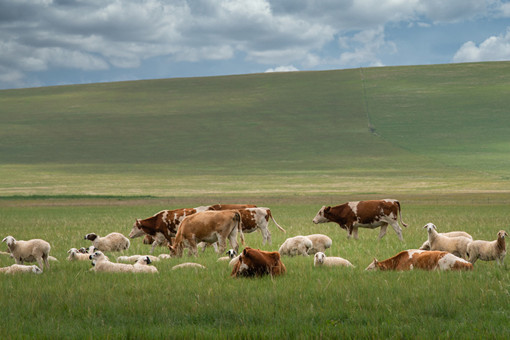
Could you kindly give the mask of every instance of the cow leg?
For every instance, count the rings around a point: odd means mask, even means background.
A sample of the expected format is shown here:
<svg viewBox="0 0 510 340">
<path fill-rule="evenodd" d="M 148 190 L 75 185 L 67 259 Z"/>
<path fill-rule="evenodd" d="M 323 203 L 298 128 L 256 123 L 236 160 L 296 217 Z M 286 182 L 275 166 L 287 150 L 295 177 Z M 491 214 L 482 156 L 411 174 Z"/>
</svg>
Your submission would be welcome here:
<svg viewBox="0 0 510 340">
<path fill-rule="evenodd" d="M 218 249 L 220 254 L 222 254 L 225 252 L 226 246 L 226 239 L 222 235 L 218 235 Z M 231 235 L 229 237 L 230 242 L 233 247 L 234 247 L 232 239 L 232 232 Z M 235 245 L 237 246 L 237 241 L 235 241 Z M 237 237 L 237 235 L 235 235 L 235 240 Z"/>
<path fill-rule="evenodd" d="M 355 240 L 358 240 L 358 227 L 354 227 L 352 228 L 353 234 L 353 236 Z"/>
<path fill-rule="evenodd" d="M 396 221 L 392 221 L 391 224 L 393 228 L 397 234 L 400 240 L 403 241 L 402 230 L 398 224 L 399 223 L 395 220 Z"/>
<path fill-rule="evenodd" d="M 265 245 L 267 241 L 269 245 L 270 243 L 271 245 L 271 235 L 267 227 L 268 226 L 260 226 L 260 228 L 263 238 L 263 245 Z"/>
<path fill-rule="evenodd" d="M 383 238 L 385 236 L 387 229 L 388 224 L 385 224 L 381 225 L 380 229 L 379 240 Z"/>
<path fill-rule="evenodd" d="M 188 242 L 189 249 L 188 252 L 188 256 L 192 256 L 197 257 L 198 253 L 197 244 L 194 237 Z"/>
</svg>

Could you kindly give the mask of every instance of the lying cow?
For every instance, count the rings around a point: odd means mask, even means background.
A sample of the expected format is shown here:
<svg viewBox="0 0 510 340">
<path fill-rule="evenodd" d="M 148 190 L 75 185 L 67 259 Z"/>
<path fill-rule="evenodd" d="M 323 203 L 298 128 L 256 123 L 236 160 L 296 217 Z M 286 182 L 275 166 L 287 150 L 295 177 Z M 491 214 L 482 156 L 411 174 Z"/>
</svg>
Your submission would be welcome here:
<svg viewBox="0 0 510 340">
<path fill-rule="evenodd" d="M 171 237 L 176 235 L 178 227 L 184 218 L 197 212 L 198 211 L 195 209 L 182 208 L 184 209 L 168 210 L 164 210 L 159 212 L 153 216 L 142 220 L 137 218 L 129 235 L 130 238 L 134 238 L 146 235 L 149 235 L 152 239 L 152 247 L 150 253 L 152 253 L 157 245 L 160 245 L 166 242 L 171 243 Z"/>
<path fill-rule="evenodd" d="M 386 233 L 388 224 L 392 226 L 401 241 L 403 241 L 402 232 L 397 220 L 400 214 L 400 221 L 404 227 L 408 227 L 402 220 L 401 208 L 399 201 L 391 199 L 385 199 L 383 200 L 375 200 L 352 202 L 348 202 L 334 207 L 328 206 L 323 206 L 319 211 L 313 220 L 315 224 L 331 222 L 335 222 L 342 228 L 348 230 L 348 239 L 354 234 L 354 238 L 358 240 L 358 228 L 367 228 L 374 229 L 381 226 L 379 237 L 380 240 Z"/>
<path fill-rule="evenodd" d="M 231 274 L 232 277 L 259 277 L 267 275 L 275 276 L 284 274 L 287 271 L 285 266 L 281 261 L 279 252 L 269 252 L 251 248 L 250 247 L 246 247 L 238 258 L 238 260 L 235 264 Z"/>
<path fill-rule="evenodd" d="M 445 251 L 429 251 L 412 249 L 410 250 L 405 250 L 390 258 L 379 262 L 376 258 L 365 270 L 395 270 L 404 271 L 416 269 L 433 270 L 437 269 L 442 270 L 473 270 L 473 265 L 467 261 L 452 254 Z"/>
<path fill-rule="evenodd" d="M 189 255 L 197 256 L 197 243 L 202 242 L 213 243 L 218 242 L 218 251 L 221 255 L 225 251 L 227 238 L 232 248 L 237 252 L 238 248 L 237 236 L 238 232 L 241 234 L 241 240 L 244 245 L 244 238 L 241 227 L 241 217 L 239 212 L 235 210 L 225 210 L 223 211 L 205 211 L 194 214 L 185 218 L 181 223 L 175 237 L 175 241 L 168 246 L 172 255 L 181 257 L 184 247 L 189 248 Z"/>
</svg>

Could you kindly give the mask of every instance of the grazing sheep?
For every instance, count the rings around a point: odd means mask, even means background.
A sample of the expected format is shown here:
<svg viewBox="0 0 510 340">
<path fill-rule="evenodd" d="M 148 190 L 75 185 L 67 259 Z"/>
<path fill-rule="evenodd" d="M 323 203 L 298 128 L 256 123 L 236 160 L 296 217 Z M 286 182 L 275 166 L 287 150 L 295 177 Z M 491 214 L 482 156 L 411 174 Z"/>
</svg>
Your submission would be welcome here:
<svg viewBox="0 0 510 340">
<path fill-rule="evenodd" d="M 27 273 L 42 274 L 43 271 L 36 265 L 29 265 L 13 264 L 13 265 L 6 267 L 0 268 L 0 272 L 8 274 L 21 273 Z"/>
<path fill-rule="evenodd" d="M 279 253 L 282 255 L 294 256 L 297 255 L 309 256 L 308 251 L 314 246 L 311 240 L 305 236 L 300 235 L 293 237 L 289 238 L 283 243 L 279 249 Z"/>
<path fill-rule="evenodd" d="M 326 255 L 322 252 L 317 252 L 314 256 L 314 265 L 315 267 L 320 266 L 342 266 L 355 268 L 354 267 L 348 260 L 340 257 L 326 257 Z"/>
<path fill-rule="evenodd" d="M 92 260 L 92 265 L 94 266 L 90 270 L 97 272 L 134 272 L 134 266 L 130 264 L 127 264 L 110 262 L 101 251 L 95 251 L 93 255 L 89 255 L 89 259 Z"/>
<path fill-rule="evenodd" d="M 172 270 L 180 269 L 181 268 L 187 268 L 202 269 L 206 269 L 206 267 L 202 265 L 197 263 L 187 262 L 185 263 L 181 263 L 183 264 L 176 265 L 172 267 Z"/>
<path fill-rule="evenodd" d="M 68 252 L 69 256 L 67 258 L 68 261 L 88 261 L 89 259 L 89 254 L 78 252 L 80 251 L 76 248 L 71 248 Z"/>
<path fill-rule="evenodd" d="M 479 259 L 486 261 L 491 261 L 496 260 L 498 264 L 503 265 L 503 261 L 506 254 L 506 249 L 505 236 L 509 236 L 507 232 L 501 229 L 497 234 L 497 239 L 493 241 L 476 240 L 469 243 L 467 249 L 468 256 L 469 262 L 473 264 Z"/>
<path fill-rule="evenodd" d="M 308 250 L 308 255 L 312 255 L 318 252 L 323 252 L 327 249 L 331 247 L 332 243 L 332 239 L 327 236 L 322 234 L 314 234 L 310 235 L 305 236 L 312 241 L 313 246 Z"/>
<path fill-rule="evenodd" d="M 139 272 L 146 273 L 157 273 L 158 271 L 156 267 L 148 265 L 152 263 L 152 262 L 149 256 L 141 256 L 133 266 L 134 268 L 134 272 L 137 273 L 141 273 Z"/>
<path fill-rule="evenodd" d="M 230 249 L 226 252 L 227 256 L 222 257 L 218 258 L 217 262 L 218 261 L 229 261 L 236 257 L 237 253 L 234 249 Z"/>
<path fill-rule="evenodd" d="M 436 226 L 432 223 L 428 223 L 423 227 L 427 229 L 428 235 L 428 240 L 432 251 L 446 251 L 464 259 L 467 259 L 467 247 L 471 240 L 470 238 L 460 236 L 456 237 L 449 237 L 440 235 L 436 230 Z"/>
<path fill-rule="evenodd" d="M 472 240 L 473 239 L 471 235 L 463 231 L 451 231 L 453 232 L 439 233 L 439 235 L 440 235 L 448 237 L 457 237 L 461 236 L 466 237 Z M 428 239 L 422 244 L 422 246 L 418 249 L 421 250 L 430 250 L 430 245 Z"/>
<path fill-rule="evenodd" d="M 140 258 L 147 257 L 149 258 L 151 262 L 155 262 L 160 261 L 160 258 L 155 256 L 149 255 L 133 255 L 129 256 L 121 256 L 117 257 L 117 262 L 132 263 L 133 263 L 137 262 Z"/>
<path fill-rule="evenodd" d="M 120 251 L 128 249 L 130 245 L 130 242 L 128 238 L 121 234 L 116 232 L 114 232 L 102 237 L 101 237 L 94 233 L 87 234 L 84 238 L 93 242 L 93 246 L 97 249 L 103 252 L 106 251 Z"/>
<path fill-rule="evenodd" d="M 40 268 L 43 269 L 43 262 L 47 269 L 50 268 L 48 259 L 51 248 L 49 243 L 43 240 L 39 239 L 34 239 L 26 241 L 20 240 L 18 241 L 11 236 L 7 236 L 1 241 L 6 243 L 12 256 L 15 260 L 17 264 L 24 264 L 24 262 L 33 262 L 37 261 Z"/>
</svg>

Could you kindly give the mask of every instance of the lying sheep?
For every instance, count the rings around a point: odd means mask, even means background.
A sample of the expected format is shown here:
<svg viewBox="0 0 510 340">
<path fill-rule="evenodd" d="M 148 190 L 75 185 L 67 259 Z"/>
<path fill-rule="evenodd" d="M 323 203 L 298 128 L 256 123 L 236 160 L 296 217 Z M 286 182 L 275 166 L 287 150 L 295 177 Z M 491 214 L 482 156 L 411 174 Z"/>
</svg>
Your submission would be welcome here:
<svg viewBox="0 0 510 340">
<path fill-rule="evenodd" d="M 80 251 L 76 248 L 71 248 L 68 252 L 69 256 L 68 254 L 67 260 L 70 261 L 88 261 L 89 259 L 89 254 L 78 252 Z"/>
<path fill-rule="evenodd" d="M 29 265 L 13 264 L 13 265 L 6 267 L 0 268 L 0 272 L 3 273 L 9 274 L 22 273 L 27 273 L 42 274 L 43 271 L 36 265 Z"/>
<path fill-rule="evenodd" d="M 308 251 L 313 247 L 313 243 L 308 237 L 299 235 L 294 237 L 289 238 L 283 243 L 279 249 L 279 253 L 282 255 L 294 256 L 297 255 L 309 256 Z"/>
<path fill-rule="evenodd" d="M 93 255 L 89 255 L 89 259 L 92 260 L 92 265 L 94 266 L 90 270 L 97 272 L 134 272 L 134 266 L 130 264 L 127 264 L 110 262 L 101 251 L 95 251 Z"/>
<path fill-rule="evenodd" d="M 355 268 L 354 267 L 348 260 L 340 257 L 326 257 L 326 255 L 322 252 L 317 252 L 314 256 L 314 265 L 315 267 L 320 266 L 342 266 Z"/>
<path fill-rule="evenodd" d="M 48 259 L 51 248 L 49 243 L 43 240 L 39 239 L 34 239 L 26 241 L 20 240 L 18 241 L 11 236 L 7 236 L 1 241 L 6 243 L 13 258 L 14 258 L 17 264 L 24 264 L 24 262 L 33 262 L 37 261 L 40 268 L 43 269 L 43 262 L 47 269 L 50 268 Z"/>
<path fill-rule="evenodd" d="M 133 266 L 134 268 L 134 272 L 137 273 L 141 272 L 144 273 L 157 273 L 158 271 L 156 267 L 148 265 L 152 263 L 152 262 L 149 256 L 141 256 Z"/>
<path fill-rule="evenodd" d="M 173 270 L 184 268 L 205 269 L 206 269 L 206 267 L 202 265 L 197 263 L 188 262 L 177 265 L 173 266 L 172 269 Z"/>
<path fill-rule="evenodd" d="M 327 249 L 331 247 L 332 243 L 332 239 L 327 236 L 322 234 L 313 234 L 311 235 L 307 235 L 306 237 L 312 241 L 313 246 L 308 250 L 308 254 L 311 255 L 315 254 L 318 252 L 323 252 Z"/>
<path fill-rule="evenodd" d="M 473 239 L 471 235 L 463 231 L 451 231 L 453 232 L 439 233 L 439 235 L 440 235 L 448 237 L 457 237 L 461 236 L 466 237 L 472 240 Z M 418 249 L 421 250 L 430 250 L 430 245 L 428 239 L 422 244 L 422 246 Z"/>
<path fill-rule="evenodd" d="M 471 240 L 470 238 L 460 236 L 456 237 L 449 237 L 441 235 L 436 231 L 436 227 L 433 223 L 428 223 L 423 227 L 427 229 L 428 235 L 428 239 L 430 246 L 430 250 L 435 251 L 446 251 L 467 260 L 467 247 Z"/>
<path fill-rule="evenodd" d="M 94 233 L 87 234 L 84 238 L 93 242 L 93 246 L 97 249 L 103 252 L 106 251 L 120 251 L 128 249 L 130 245 L 130 242 L 128 238 L 121 234 L 116 232 L 114 232 L 102 237 L 101 237 Z"/>
<path fill-rule="evenodd" d="M 236 257 L 237 253 L 234 249 L 230 249 L 226 252 L 227 256 L 222 257 L 218 258 L 217 262 L 218 261 L 230 261 L 234 258 Z"/>
<path fill-rule="evenodd" d="M 132 263 L 133 263 L 137 262 L 140 258 L 144 257 L 148 257 L 149 258 L 151 262 L 155 262 L 160 261 L 160 258 L 152 255 L 133 255 L 129 256 L 121 256 L 117 257 L 117 262 Z"/>
<path fill-rule="evenodd" d="M 503 265 L 503 261 L 506 254 L 506 249 L 505 236 L 509 236 L 507 232 L 501 229 L 497 234 L 497 239 L 493 241 L 476 240 L 469 243 L 467 249 L 468 256 L 469 262 L 473 264 L 479 259 L 486 261 L 491 261 L 496 260 L 498 264 Z"/>
</svg>

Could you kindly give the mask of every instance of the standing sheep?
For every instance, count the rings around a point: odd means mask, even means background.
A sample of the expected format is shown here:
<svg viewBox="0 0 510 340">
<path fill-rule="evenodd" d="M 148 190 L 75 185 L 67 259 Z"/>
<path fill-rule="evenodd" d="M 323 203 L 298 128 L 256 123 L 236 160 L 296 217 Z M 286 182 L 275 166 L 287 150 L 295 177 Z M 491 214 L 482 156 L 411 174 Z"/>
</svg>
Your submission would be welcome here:
<svg viewBox="0 0 510 340">
<path fill-rule="evenodd" d="M 314 267 L 323 266 L 342 266 L 355 268 L 354 267 L 348 260 L 340 257 L 326 257 L 326 255 L 322 252 L 317 252 L 314 256 Z"/>
<path fill-rule="evenodd" d="M 463 231 L 454 231 L 450 232 L 440 233 L 438 234 L 443 236 L 450 237 L 457 237 L 461 236 L 466 237 L 472 240 L 473 239 L 471 235 Z M 430 245 L 428 239 L 422 244 L 422 246 L 418 249 L 421 250 L 430 250 Z"/>
<path fill-rule="evenodd" d="M 24 262 L 33 262 L 37 261 L 40 268 L 43 269 L 43 262 L 47 269 L 50 268 L 48 259 L 51 247 L 49 243 L 43 240 L 39 239 L 34 239 L 26 241 L 21 240 L 17 241 L 14 237 L 10 236 L 6 236 L 1 242 L 6 242 L 12 257 L 14 258 L 17 264 L 24 264 Z"/>
<path fill-rule="evenodd" d="M 503 261 L 506 254 L 506 249 L 505 236 L 509 236 L 507 232 L 501 229 L 497 234 L 497 239 L 493 241 L 476 240 L 469 243 L 467 248 L 467 252 L 469 257 L 469 262 L 473 264 L 479 259 L 486 261 L 491 261 L 496 260 L 498 264 L 503 265 Z"/>
<path fill-rule="evenodd" d="M 460 236 L 456 237 L 449 237 L 441 235 L 436 231 L 436 227 L 433 223 L 428 223 L 423 227 L 427 229 L 428 235 L 428 239 L 430 246 L 430 251 L 446 251 L 467 260 L 467 247 L 471 240 L 470 238 Z"/>
<path fill-rule="evenodd" d="M 309 256 L 308 251 L 313 247 L 313 243 L 308 237 L 299 235 L 294 237 L 289 238 L 283 243 L 279 249 L 279 253 L 282 255 L 294 256 L 297 255 Z"/>
<path fill-rule="evenodd" d="M 130 242 L 128 238 L 121 234 L 116 232 L 114 232 L 102 237 L 101 237 L 94 233 L 90 233 L 85 235 L 84 239 L 92 241 L 94 247 L 99 250 L 103 252 L 108 251 L 122 251 L 128 249 L 130 245 Z"/>
<path fill-rule="evenodd" d="M 306 237 L 312 241 L 313 246 L 308 250 L 308 254 L 311 255 L 315 254 L 318 252 L 323 252 L 327 249 L 331 247 L 332 243 L 332 239 L 327 236 L 322 234 L 313 234 L 311 235 L 307 235 Z"/>
<path fill-rule="evenodd" d="M 12 274 L 17 273 L 27 273 L 42 274 L 43 271 L 36 265 L 27 265 L 13 264 L 13 265 L 6 267 L 0 268 L 0 273 Z"/>
</svg>

